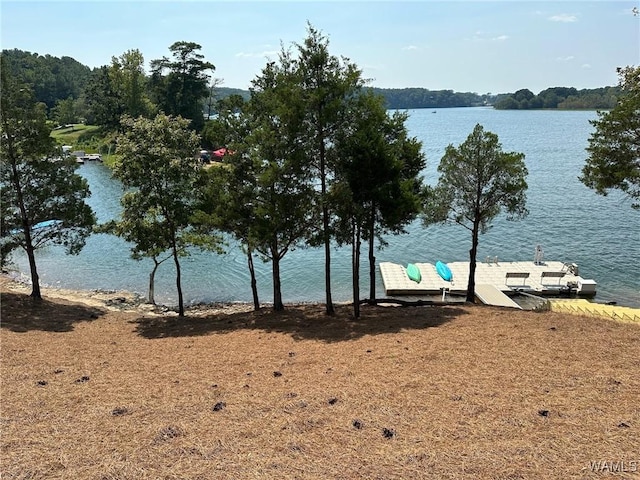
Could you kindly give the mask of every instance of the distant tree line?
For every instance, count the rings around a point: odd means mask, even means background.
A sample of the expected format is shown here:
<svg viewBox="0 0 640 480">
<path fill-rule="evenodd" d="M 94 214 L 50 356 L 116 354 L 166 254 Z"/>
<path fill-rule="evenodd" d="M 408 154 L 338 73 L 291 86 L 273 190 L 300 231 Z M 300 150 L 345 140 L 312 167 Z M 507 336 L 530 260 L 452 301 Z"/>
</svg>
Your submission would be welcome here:
<svg viewBox="0 0 640 480">
<path fill-rule="evenodd" d="M 201 45 L 191 42 L 176 42 L 169 47 L 171 56 L 150 61 L 150 74 L 146 73 L 144 56 L 139 50 L 133 49 L 111 58 L 111 63 L 92 70 L 69 57 L 56 58 L 49 55 L 44 56 L 15 49 L 2 51 L 1 59 L 10 74 L 18 81 L 31 87 L 36 101 L 45 104 L 48 118 L 56 125 L 62 125 L 82 122 L 103 127 L 108 131 L 118 130 L 123 115 L 151 118 L 160 112 L 173 115 L 179 115 L 190 120 L 192 128 L 198 131 L 204 127 L 203 106 L 214 92 L 212 86 L 216 81 L 210 77 L 216 68 L 200 54 Z"/>
<path fill-rule="evenodd" d="M 521 89 L 512 94 L 502 96 L 494 102 L 494 108 L 500 109 L 612 109 L 616 105 L 620 92 L 620 86 L 611 86 L 593 89 L 584 89 L 578 90 L 572 87 L 556 87 L 545 89 L 537 95 L 527 89 Z"/>
<path fill-rule="evenodd" d="M 384 97 L 387 108 L 392 109 L 444 108 L 481 106 L 490 104 L 491 98 L 490 94 L 479 95 L 476 93 L 467 92 L 463 93 L 450 90 L 430 90 L 423 88 L 404 88 L 400 89 L 378 88 L 373 87 L 373 92 Z"/>
<path fill-rule="evenodd" d="M 31 86 L 36 100 L 45 104 L 48 109 L 52 110 L 58 102 L 69 99 L 78 100 L 81 96 L 92 72 L 90 68 L 70 57 L 64 56 L 60 58 L 49 55 L 41 55 L 16 49 L 2 50 L 2 59 L 12 76 L 21 82 Z"/>
<path fill-rule="evenodd" d="M 49 119 L 60 125 L 82 121 L 105 126 L 112 129 L 117 128 L 121 115 L 126 114 L 133 116 L 143 115 L 149 118 L 159 111 L 187 116 L 198 131 L 204 127 L 204 118 L 218 113 L 216 102 L 237 94 L 247 101 L 250 96 L 249 90 L 220 86 L 221 81 L 210 76 L 216 69 L 199 54 L 200 45 L 187 42 L 177 42 L 169 48 L 174 58 L 151 59 L 149 75 L 145 71 L 143 54 L 138 50 L 130 50 L 112 59 L 111 64 L 92 69 L 67 56 L 61 58 L 13 49 L 2 51 L 2 61 L 7 63 L 9 70 L 19 81 L 32 86 L 36 100 L 46 105 Z M 447 108 L 454 107 L 493 106 L 498 109 L 610 109 L 614 107 L 620 92 L 620 86 L 578 90 L 572 87 L 553 87 L 542 91 L 537 95 L 525 88 L 512 93 L 486 94 L 448 90 L 431 90 L 424 88 L 381 88 L 366 86 L 382 98 L 387 109 Z"/>
</svg>

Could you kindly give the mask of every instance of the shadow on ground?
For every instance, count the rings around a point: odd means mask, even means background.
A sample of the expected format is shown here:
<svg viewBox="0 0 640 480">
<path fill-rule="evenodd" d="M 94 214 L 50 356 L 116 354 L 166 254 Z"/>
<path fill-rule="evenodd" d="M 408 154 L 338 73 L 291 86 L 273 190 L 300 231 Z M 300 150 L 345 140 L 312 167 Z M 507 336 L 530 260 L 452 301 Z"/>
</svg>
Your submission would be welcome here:
<svg viewBox="0 0 640 480">
<path fill-rule="evenodd" d="M 68 332 L 73 330 L 74 324 L 85 321 L 92 321 L 107 313 L 101 309 L 59 300 L 51 301 L 45 299 L 37 300 L 25 294 L 2 292 L 1 297 L 1 316 L 0 327 L 16 332 L 26 332 L 34 330 L 57 332 Z"/>
<path fill-rule="evenodd" d="M 351 307 L 343 306 L 337 307 L 335 316 L 326 316 L 323 305 L 305 305 L 303 306 L 288 306 L 284 312 L 276 312 L 266 309 L 256 312 L 221 314 L 198 317 L 146 317 L 135 320 L 137 334 L 149 339 L 223 334 L 244 329 L 287 334 L 298 340 L 319 340 L 327 342 L 337 342 L 357 339 L 364 336 L 435 327 L 443 324 L 466 312 L 462 307 L 438 307 L 428 306 L 403 308 L 367 306 L 363 307 L 361 318 L 355 321 L 351 314 Z"/>
</svg>

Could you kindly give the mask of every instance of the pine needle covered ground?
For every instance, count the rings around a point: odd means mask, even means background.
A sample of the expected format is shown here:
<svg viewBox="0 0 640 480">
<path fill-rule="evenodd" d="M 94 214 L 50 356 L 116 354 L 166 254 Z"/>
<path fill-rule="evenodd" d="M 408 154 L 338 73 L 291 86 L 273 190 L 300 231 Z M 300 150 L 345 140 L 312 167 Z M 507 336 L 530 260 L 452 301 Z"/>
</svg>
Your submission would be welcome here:
<svg viewBox="0 0 640 480">
<path fill-rule="evenodd" d="M 2 282 L 2 318 L 0 478 L 4 479 L 423 479 L 529 479 L 638 478 L 640 470 L 640 326 L 552 312 L 531 313 L 476 306 L 398 308 L 364 307 L 362 320 L 352 321 L 347 307 L 339 307 L 336 317 L 325 317 L 322 306 L 291 306 L 283 313 L 245 311 L 247 307 L 190 311 L 186 319 L 127 306 L 126 299 L 78 298 L 46 291 L 42 305 L 34 305 L 24 289 Z"/>
</svg>

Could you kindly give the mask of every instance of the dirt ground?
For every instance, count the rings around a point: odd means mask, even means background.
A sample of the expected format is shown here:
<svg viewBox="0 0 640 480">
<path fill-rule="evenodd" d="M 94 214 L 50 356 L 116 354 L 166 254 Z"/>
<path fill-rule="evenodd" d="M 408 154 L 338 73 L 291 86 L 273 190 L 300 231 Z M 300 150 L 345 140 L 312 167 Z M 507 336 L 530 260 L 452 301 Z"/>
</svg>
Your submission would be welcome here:
<svg viewBox="0 0 640 480">
<path fill-rule="evenodd" d="M 43 302 L 33 302 L 24 286 L 1 280 L 1 344 L 0 479 L 456 479 L 587 479 L 640 477 L 640 325 L 549 312 L 537 313 L 467 305 L 440 307 L 363 307 L 363 318 L 354 322 L 347 306 L 340 306 L 335 317 L 324 316 L 322 305 L 289 306 L 284 313 L 254 312 L 247 305 L 199 307 L 182 320 L 169 312 L 157 312 L 121 292 L 77 292 L 45 290 Z"/>
</svg>

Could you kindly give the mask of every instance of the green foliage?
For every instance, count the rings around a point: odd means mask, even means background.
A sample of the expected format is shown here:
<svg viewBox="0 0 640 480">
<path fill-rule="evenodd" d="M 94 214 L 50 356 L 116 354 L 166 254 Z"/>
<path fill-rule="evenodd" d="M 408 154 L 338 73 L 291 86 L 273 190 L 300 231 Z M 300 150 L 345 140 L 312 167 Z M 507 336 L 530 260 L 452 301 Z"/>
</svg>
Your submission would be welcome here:
<svg viewBox="0 0 640 480">
<path fill-rule="evenodd" d="M 168 252 L 173 258 L 177 269 L 176 280 L 179 302 L 179 315 L 184 316 L 179 257 L 188 254 L 187 247 L 196 241 L 189 231 L 191 216 L 193 212 L 193 192 L 198 170 L 198 163 L 195 157 L 199 144 L 198 136 L 188 129 L 188 120 L 159 114 L 153 119 L 124 117 L 122 122 L 125 132 L 118 140 L 117 154 L 119 158 L 113 169 L 114 176 L 119 179 L 127 190 L 121 200 L 123 208 L 121 219 L 108 227 L 111 231 L 133 243 L 132 258 L 150 257 L 156 259 L 162 252 Z"/>
<path fill-rule="evenodd" d="M 139 116 L 150 117 L 155 109 L 147 95 L 147 87 L 148 81 L 144 71 L 144 58 L 142 54 L 138 49 L 129 50 L 118 57 L 112 57 L 111 65 L 109 68 L 109 77 L 115 91 L 115 95 L 119 98 L 122 105 L 124 114 L 134 118 Z"/>
<path fill-rule="evenodd" d="M 229 147 L 232 142 L 237 141 L 238 116 L 242 110 L 245 102 L 244 98 L 239 95 L 231 95 L 216 102 L 216 111 L 218 114 L 216 118 L 205 123 L 202 133 L 202 147 L 214 150 L 224 147 Z"/>
<path fill-rule="evenodd" d="M 160 109 L 169 115 L 178 115 L 191 120 L 191 128 L 201 132 L 204 125 L 202 102 L 209 94 L 209 78 L 208 71 L 213 72 L 216 66 L 204 60 L 204 56 L 198 52 L 202 48 L 198 43 L 180 41 L 172 44 L 169 48 L 173 56 L 172 60 L 166 57 L 151 61 L 152 76 L 151 83 L 156 95 L 156 101 Z M 165 76 L 164 71 L 169 71 Z"/>
<path fill-rule="evenodd" d="M 1 62 L 6 64 L 11 75 L 15 77 L 17 81 L 29 85 L 34 93 L 35 101 L 45 103 L 48 109 L 55 108 L 56 102 L 70 98 L 76 99 L 80 97 L 89 78 L 91 72 L 90 68 L 67 56 L 59 58 L 48 55 L 41 55 L 16 49 L 2 51 Z"/>
<path fill-rule="evenodd" d="M 591 122 L 595 129 L 590 138 L 587 150 L 589 156 L 583 169 L 580 179 L 586 186 L 595 190 L 598 194 L 605 195 L 612 189 L 620 190 L 629 196 L 632 200 L 632 207 L 640 210 L 640 67 L 627 67 L 619 70 L 621 94 L 617 105 L 609 112 L 598 112 L 598 119 Z"/>
<path fill-rule="evenodd" d="M 78 119 L 77 113 L 75 107 L 75 101 L 70 97 L 64 100 L 58 100 L 52 112 L 52 116 L 59 125 L 65 125 L 70 124 L 77 123 Z"/>
<path fill-rule="evenodd" d="M 524 153 L 503 152 L 496 134 L 486 131 L 478 123 L 473 131 L 459 147 L 448 146 L 438 167 L 439 177 L 437 186 L 428 192 L 423 219 L 426 225 L 441 222 L 454 222 L 470 230 L 472 235 L 472 246 L 470 252 L 470 273 L 467 291 L 467 300 L 473 302 L 475 295 L 475 266 L 479 233 L 485 233 L 492 221 L 500 212 L 505 212 L 507 220 L 517 220 L 529 214 L 526 208 L 526 177 L 528 172 L 524 162 Z"/>
<path fill-rule="evenodd" d="M 110 74 L 110 70 L 108 66 L 103 66 L 93 72 L 89 80 L 85 90 L 86 105 L 90 113 L 88 121 L 96 124 L 113 131 L 117 130 L 120 126 L 120 119 L 126 110 L 124 99 L 117 94 L 118 88 Z"/>
<path fill-rule="evenodd" d="M 120 121 L 123 114 L 134 118 L 139 116 L 150 117 L 155 113 L 155 107 L 151 102 L 148 96 L 148 86 L 149 82 L 144 72 L 144 58 L 140 50 L 130 50 L 117 57 L 112 57 L 111 66 L 103 66 L 93 72 L 85 88 L 83 99 L 89 123 L 93 122 L 107 130 L 114 131 L 120 128 Z"/>
<path fill-rule="evenodd" d="M 51 159 L 56 152 L 54 139 L 50 136 L 51 130 L 46 120 L 46 105 L 36 102 L 30 87 L 15 81 L 3 63 L 2 76 L 0 151 L 2 160 L 0 174 L 2 213 L 1 231 L 2 237 L 2 261 L 12 250 L 19 247 L 24 248 L 29 260 L 33 287 L 32 296 L 40 298 L 39 278 L 34 254 L 35 250 L 51 244 L 64 245 L 68 254 L 76 254 L 82 249 L 95 221 L 92 210 L 84 201 L 91 194 L 86 180 L 74 172 L 78 165 L 73 161 L 55 161 Z M 53 224 L 42 228 L 39 224 L 54 220 Z"/>
</svg>

